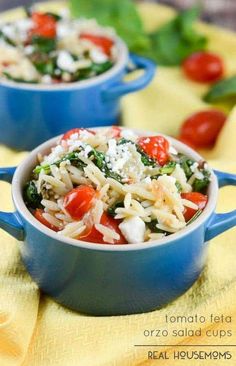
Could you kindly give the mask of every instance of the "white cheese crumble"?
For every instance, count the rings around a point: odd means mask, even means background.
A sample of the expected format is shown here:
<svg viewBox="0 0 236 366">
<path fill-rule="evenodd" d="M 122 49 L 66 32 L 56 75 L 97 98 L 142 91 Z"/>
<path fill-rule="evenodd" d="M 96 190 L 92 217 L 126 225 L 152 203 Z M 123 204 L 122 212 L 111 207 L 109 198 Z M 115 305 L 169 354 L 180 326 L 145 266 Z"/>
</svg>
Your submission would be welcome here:
<svg viewBox="0 0 236 366">
<path fill-rule="evenodd" d="M 72 56 L 71 56 L 69 52 L 63 50 L 59 52 L 57 60 L 57 65 L 60 69 L 65 71 L 72 72 L 72 73 L 76 71 L 75 65 L 74 64 L 74 60 Z"/>
<path fill-rule="evenodd" d="M 105 63 L 108 59 L 107 55 L 103 52 L 99 50 L 101 49 L 96 48 L 92 48 L 90 52 L 90 56 L 93 62 L 96 63 L 100 64 L 101 63 Z"/>
<path fill-rule="evenodd" d="M 144 242 L 145 234 L 145 224 L 141 218 L 137 216 L 133 216 L 135 217 L 128 218 L 124 220 L 123 221 L 123 222 L 119 224 L 119 227 L 122 233 L 128 242 L 129 243 L 140 243 Z"/>
</svg>

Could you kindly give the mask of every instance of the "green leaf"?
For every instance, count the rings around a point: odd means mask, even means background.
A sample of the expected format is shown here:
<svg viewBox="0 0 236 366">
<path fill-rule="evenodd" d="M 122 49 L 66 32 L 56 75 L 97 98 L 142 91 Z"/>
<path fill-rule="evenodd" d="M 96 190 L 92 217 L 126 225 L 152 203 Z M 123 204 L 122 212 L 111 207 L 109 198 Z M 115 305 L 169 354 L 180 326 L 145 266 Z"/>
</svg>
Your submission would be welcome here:
<svg viewBox="0 0 236 366">
<path fill-rule="evenodd" d="M 33 181 L 29 181 L 25 186 L 23 191 L 23 195 L 25 203 L 31 208 L 35 209 L 37 208 L 41 208 L 42 206 L 41 204 L 42 198 L 41 194 L 38 194 L 37 189 L 34 182 Z"/>
<path fill-rule="evenodd" d="M 34 35 L 31 40 L 31 43 L 34 47 L 36 52 L 45 53 L 47 54 L 55 50 L 56 50 L 57 44 L 56 39 L 54 38 L 49 38 L 36 35 Z"/>
<path fill-rule="evenodd" d="M 0 39 L 1 37 L 4 41 L 10 45 L 15 47 L 17 45 L 8 37 L 0 30 Z"/>
<path fill-rule="evenodd" d="M 162 175 L 165 174 L 172 174 L 175 169 L 176 165 L 176 162 L 172 161 L 166 164 L 162 167 L 161 167 L 159 171 L 161 175 L 162 173 Z"/>
<path fill-rule="evenodd" d="M 172 66 L 181 64 L 184 59 L 191 54 L 197 51 L 205 49 L 207 42 L 207 38 L 197 32 L 194 27 L 194 22 L 198 19 L 200 11 L 198 7 L 193 7 L 179 14 L 172 20 L 164 25 L 156 31 L 151 34 L 150 35 L 152 46 L 149 55 L 152 58 L 157 62 L 162 65 Z"/>
<path fill-rule="evenodd" d="M 236 97 L 236 76 L 234 76 L 229 78 L 218 82 L 212 86 L 208 93 L 204 96 L 204 100 L 209 103 L 219 102 L 228 98 Z"/>
<path fill-rule="evenodd" d="M 123 201 L 119 201 L 117 202 L 112 206 L 109 208 L 108 208 L 107 212 L 110 216 L 115 217 L 116 215 L 115 211 L 116 209 L 117 208 L 124 207 L 124 203 Z"/>
<path fill-rule="evenodd" d="M 180 165 L 184 171 L 187 178 L 188 180 L 191 177 L 193 173 L 190 167 L 194 164 L 194 161 L 190 159 L 184 155 L 183 154 L 180 158 Z"/>
<path fill-rule="evenodd" d="M 205 178 L 201 179 L 196 178 L 193 183 L 192 186 L 194 192 L 206 193 L 205 192 L 210 182 L 210 172 L 206 170 L 200 170 L 204 177 Z"/>
<path fill-rule="evenodd" d="M 5 71 L 3 71 L 3 75 L 8 79 L 12 81 L 20 83 L 35 84 L 39 83 L 38 80 L 26 80 L 22 78 L 18 77 L 19 78 L 15 77 L 14 77 L 9 73 Z"/>
<path fill-rule="evenodd" d="M 167 233 L 167 232 L 156 227 L 156 226 L 158 223 L 159 222 L 155 219 L 150 222 L 146 223 L 147 227 L 151 230 L 152 233 L 164 233 L 165 235 L 169 235 L 169 233 Z"/>
<path fill-rule="evenodd" d="M 70 5 L 72 16 L 77 17 L 96 18 L 99 24 L 106 26 L 110 26 L 114 28 L 119 36 L 124 39 L 131 51 L 136 52 L 141 52 L 149 49 L 150 43 L 148 36 L 144 32 L 142 22 L 134 4 L 132 0 L 121 0 L 117 1 L 111 0 L 100 0 L 98 5 L 98 0 L 70 0 Z"/>
</svg>

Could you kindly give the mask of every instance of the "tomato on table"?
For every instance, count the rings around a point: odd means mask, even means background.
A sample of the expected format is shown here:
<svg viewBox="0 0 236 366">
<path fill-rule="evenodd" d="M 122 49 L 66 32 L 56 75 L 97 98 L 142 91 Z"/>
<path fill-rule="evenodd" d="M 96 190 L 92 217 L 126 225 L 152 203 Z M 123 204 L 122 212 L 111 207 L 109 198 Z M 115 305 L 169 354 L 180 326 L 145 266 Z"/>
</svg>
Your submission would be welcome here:
<svg viewBox="0 0 236 366">
<path fill-rule="evenodd" d="M 69 139 L 70 139 L 73 134 L 78 133 L 78 136 L 82 131 L 86 131 L 94 135 L 97 134 L 93 131 L 85 128 L 75 128 L 73 129 L 72 129 L 66 132 L 62 137 L 61 141 L 65 141 Z"/>
<path fill-rule="evenodd" d="M 105 226 L 113 230 L 118 234 L 120 235 L 120 236 L 119 240 L 114 240 L 114 244 L 127 244 L 126 240 L 122 234 L 119 228 L 120 220 L 117 220 L 110 216 L 106 213 L 104 212 L 101 218 L 101 219 L 100 223 Z M 78 238 L 80 239 L 78 240 L 85 241 L 100 244 L 112 244 L 103 240 L 103 236 L 100 232 L 96 230 L 95 226 L 91 226 L 93 227 L 85 234 Z"/>
<path fill-rule="evenodd" d="M 197 112 L 185 120 L 181 128 L 180 135 L 180 140 L 190 145 L 197 147 L 211 147 L 215 143 L 218 136 L 226 120 L 227 116 L 222 112 L 218 110 L 207 110 L 205 111 Z"/>
<path fill-rule="evenodd" d="M 194 53 L 185 59 L 182 66 L 185 74 L 188 78 L 196 82 L 209 83 L 215 82 L 222 78 L 224 73 L 224 67 L 222 59 L 217 55 L 207 52 L 198 52 Z"/>
<path fill-rule="evenodd" d="M 150 136 L 140 137 L 138 140 L 138 144 L 144 152 L 145 153 L 151 158 L 155 160 L 162 166 L 166 164 L 169 160 L 169 142 L 163 136 L 157 135 L 159 136 Z"/>
<path fill-rule="evenodd" d="M 86 33 L 81 33 L 80 35 L 80 39 L 84 39 L 89 41 L 101 48 L 106 55 L 110 56 L 111 52 L 111 49 L 114 43 L 112 39 L 102 36 Z"/>
<path fill-rule="evenodd" d="M 46 14 L 38 12 L 33 12 L 31 16 L 31 18 L 34 24 L 32 30 L 31 28 L 30 34 L 31 36 L 35 35 L 47 38 L 55 38 L 56 36 L 56 21 L 54 17 L 48 14 Z"/>
<path fill-rule="evenodd" d="M 64 198 L 64 202 L 63 203 L 64 207 L 71 217 L 75 220 L 79 220 L 83 217 L 85 213 L 87 213 L 92 206 L 94 197 L 95 197 L 96 193 L 96 192 L 91 186 L 81 185 L 77 187 L 68 192 Z"/>
<path fill-rule="evenodd" d="M 181 196 L 184 199 L 188 200 L 192 202 L 198 206 L 198 209 L 203 210 L 205 207 L 207 203 L 208 199 L 207 195 L 197 192 L 191 192 L 187 193 L 182 193 Z M 194 216 L 197 211 L 197 210 L 187 207 L 185 207 L 184 214 L 184 216 L 187 223 L 193 216 Z"/>
<path fill-rule="evenodd" d="M 34 213 L 34 217 L 45 226 L 52 230 L 56 232 L 59 231 L 59 228 L 53 225 L 46 220 L 43 215 L 44 211 L 43 209 L 38 209 L 40 208 L 36 209 Z"/>
</svg>

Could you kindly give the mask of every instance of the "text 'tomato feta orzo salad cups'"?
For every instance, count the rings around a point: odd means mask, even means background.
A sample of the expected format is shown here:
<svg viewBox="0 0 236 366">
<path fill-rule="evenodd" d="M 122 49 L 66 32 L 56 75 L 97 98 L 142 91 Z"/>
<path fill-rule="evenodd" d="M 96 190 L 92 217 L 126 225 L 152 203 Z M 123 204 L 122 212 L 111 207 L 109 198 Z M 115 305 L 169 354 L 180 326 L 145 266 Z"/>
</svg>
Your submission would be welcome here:
<svg viewBox="0 0 236 366">
<path fill-rule="evenodd" d="M 0 98 L 1 120 L 4 125 L 0 138 L 0 142 L 4 143 L 18 149 L 30 150 L 42 142 L 69 129 L 82 125 L 86 127 L 114 124 L 118 123 L 120 111 L 119 102 L 121 97 L 126 94 L 143 88 L 150 82 L 154 75 L 156 67 L 151 61 L 136 55 L 129 55 L 127 48 L 123 41 L 117 36 L 112 28 L 102 27 L 93 19 L 73 19 L 65 12 L 58 14 L 38 12 L 34 7 L 24 18 L 0 24 Z M 136 69 L 142 69 L 144 73 L 134 80 L 127 82 L 123 81 L 124 76 Z"/>
<path fill-rule="evenodd" d="M 181 230 L 196 219 L 204 209 L 208 200 L 206 192 L 212 176 L 205 161 L 196 161 L 177 151 L 165 137 L 159 135 L 153 136 L 139 136 L 132 131 L 115 127 L 111 128 L 98 131 L 77 128 L 67 132 L 51 150 L 49 154 L 43 156 L 39 155 L 39 163 L 32 172 L 31 179 L 26 185 L 24 191 L 25 202 L 36 218 L 43 224 L 62 235 L 88 242 L 112 244 L 141 243 L 159 239 Z"/>
<path fill-rule="evenodd" d="M 215 172 L 207 166 L 202 157 L 187 146 L 172 138 L 153 133 L 141 131 L 131 131 L 115 127 L 95 130 L 76 129 L 46 142 L 31 152 L 18 168 L 0 168 L 0 179 L 12 183 L 12 195 L 16 211 L 12 213 L 0 212 L 0 227 L 20 241 L 19 247 L 23 261 L 29 273 L 41 289 L 60 303 L 78 311 L 96 315 L 110 315 L 140 313 L 160 308 L 185 292 L 199 276 L 206 262 L 208 241 L 228 229 L 236 225 L 236 211 L 219 215 L 214 212 L 218 195 L 218 186 L 236 185 L 236 176 L 231 174 Z"/>
</svg>

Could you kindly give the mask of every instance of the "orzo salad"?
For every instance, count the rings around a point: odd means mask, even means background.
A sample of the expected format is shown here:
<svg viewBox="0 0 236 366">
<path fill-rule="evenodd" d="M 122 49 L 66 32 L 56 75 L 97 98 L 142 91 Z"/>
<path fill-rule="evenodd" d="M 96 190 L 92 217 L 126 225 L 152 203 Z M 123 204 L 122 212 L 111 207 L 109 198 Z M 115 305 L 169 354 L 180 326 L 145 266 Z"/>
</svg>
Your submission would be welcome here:
<svg viewBox="0 0 236 366">
<path fill-rule="evenodd" d="M 24 189 L 24 201 L 36 219 L 59 235 L 94 243 L 113 244 L 141 243 L 159 239 L 183 229 L 197 218 L 205 208 L 208 199 L 207 190 L 211 178 L 207 163 L 203 161 L 195 161 L 177 151 L 166 137 L 160 135 L 146 136 L 135 135 L 134 131 L 113 126 L 109 128 L 94 131 L 89 129 L 77 128 L 66 132 L 46 156 L 38 155 L 38 163 Z"/>
<path fill-rule="evenodd" d="M 117 56 L 116 37 L 114 30 L 110 28 L 99 26 L 94 19 L 71 19 L 69 14 L 65 10 L 60 14 L 48 13 L 44 13 L 37 11 L 33 8 L 26 11 L 26 17 L 12 22 L 0 22 L 0 77 L 4 79 L 9 79 L 17 82 L 50 84 L 74 82 L 86 79 L 102 74 L 111 68 L 116 61 Z"/>
</svg>

